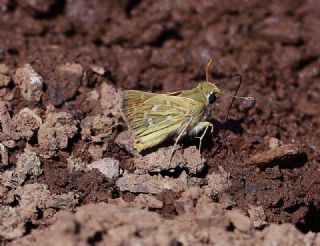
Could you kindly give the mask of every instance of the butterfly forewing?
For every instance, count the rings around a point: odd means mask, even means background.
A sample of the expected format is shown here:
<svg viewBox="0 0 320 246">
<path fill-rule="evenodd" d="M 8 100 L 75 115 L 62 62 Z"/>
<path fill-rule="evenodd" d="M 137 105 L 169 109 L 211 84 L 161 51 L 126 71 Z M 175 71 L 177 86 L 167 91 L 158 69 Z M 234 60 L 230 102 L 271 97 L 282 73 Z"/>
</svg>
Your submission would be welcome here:
<svg viewBox="0 0 320 246">
<path fill-rule="evenodd" d="M 136 143 L 135 147 L 139 150 L 142 150 L 156 145 L 171 135 L 177 134 L 192 121 L 192 113 L 197 104 L 194 100 L 187 98 L 174 96 L 163 94 L 155 94 L 149 93 L 144 96 L 149 98 L 143 101 L 139 95 L 133 95 L 130 90 L 127 94 L 127 102 L 130 107 L 125 105 L 123 106 L 124 114 L 127 115 L 127 120 L 130 128 L 134 136 Z"/>
<path fill-rule="evenodd" d="M 131 117 L 135 110 L 144 102 L 148 99 L 159 94 L 154 93 L 142 92 L 143 91 L 133 90 L 127 90 L 122 92 L 122 101 L 121 105 L 122 111 L 125 117 L 126 118 Z"/>
</svg>

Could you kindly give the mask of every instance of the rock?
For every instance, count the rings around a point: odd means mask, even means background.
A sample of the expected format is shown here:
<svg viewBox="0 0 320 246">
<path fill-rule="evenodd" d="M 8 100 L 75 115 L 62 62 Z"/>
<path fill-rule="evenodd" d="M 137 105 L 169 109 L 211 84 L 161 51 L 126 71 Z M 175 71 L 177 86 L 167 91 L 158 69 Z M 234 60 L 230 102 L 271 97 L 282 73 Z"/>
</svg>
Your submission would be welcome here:
<svg viewBox="0 0 320 246">
<path fill-rule="evenodd" d="M 10 77 L 6 75 L 0 74 L 0 88 L 3 87 L 7 87 L 11 81 Z"/>
<path fill-rule="evenodd" d="M 202 188 L 198 187 L 191 187 L 189 188 L 185 191 L 181 193 L 181 197 L 185 197 L 190 198 L 194 200 L 196 200 L 201 196 L 204 194 L 204 190 Z"/>
<path fill-rule="evenodd" d="M 144 208 L 155 209 L 159 209 L 163 208 L 163 204 L 164 205 L 162 201 L 157 199 L 155 196 L 146 194 L 139 194 L 133 201 L 133 206 L 135 207 Z"/>
<path fill-rule="evenodd" d="M 287 144 L 289 145 L 283 145 L 274 149 L 272 149 L 259 153 L 256 154 L 250 158 L 247 162 L 248 165 L 255 165 L 261 167 L 271 166 L 278 165 L 281 167 L 293 167 L 301 164 L 306 158 L 306 154 L 298 147 L 292 144 Z"/>
<path fill-rule="evenodd" d="M 92 160 L 95 161 L 102 159 L 106 150 L 107 150 L 108 144 L 109 143 L 104 143 L 106 144 L 90 144 L 88 148 L 88 153 L 89 153 Z"/>
<path fill-rule="evenodd" d="M 0 63 L 0 74 L 7 75 L 8 75 L 9 71 L 9 67 L 5 64 L 4 63 Z"/>
<path fill-rule="evenodd" d="M 7 148 L 1 143 L 0 144 L 0 167 L 2 167 L 3 169 L 3 167 L 8 165 L 9 163 L 9 157 Z"/>
<path fill-rule="evenodd" d="M 15 207 L 7 206 L 0 205 L 0 237 L 5 239 L 7 240 L 11 240 L 20 237 L 24 234 L 26 229 L 25 226 L 24 219 L 20 214 L 19 209 Z"/>
<path fill-rule="evenodd" d="M 188 169 L 189 173 L 195 174 L 201 171 L 204 167 L 204 163 L 201 158 L 199 152 L 195 146 L 193 146 L 183 149 L 177 147 L 170 163 L 170 155 L 172 150 L 172 146 L 160 148 L 150 153 L 143 156 L 137 154 L 134 160 L 136 170 L 136 174 L 137 173 L 159 172 L 164 171 L 173 170 L 178 167 L 184 169 Z"/>
<path fill-rule="evenodd" d="M 257 240 L 255 245 L 260 245 L 264 246 L 271 245 L 292 245 L 290 246 L 306 245 L 304 242 L 304 236 L 291 224 L 284 224 L 280 225 L 272 224 L 264 230 L 261 234 L 260 241 L 259 239 Z"/>
<path fill-rule="evenodd" d="M 230 195 L 226 193 L 222 193 L 219 197 L 219 203 L 224 207 L 222 208 L 229 209 L 230 209 L 236 206 L 237 204 Z"/>
<path fill-rule="evenodd" d="M 43 86 L 43 80 L 41 76 L 34 70 L 30 64 L 27 64 L 22 67 L 17 69 L 16 72 L 14 76 L 14 82 L 19 86 L 21 94 L 27 101 L 35 102 L 39 102 L 41 99 L 43 92 L 42 90 Z"/>
<path fill-rule="evenodd" d="M 213 203 L 211 199 L 207 196 L 203 196 L 198 199 L 196 207 L 195 207 L 194 211 L 191 210 L 190 212 L 186 214 L 186 216 L 192 214 L 192 217 L 194 217 L 195 221 L 199 227 L 203 228 L 208 227 L 214 226 L 216 228 L 223 228 L 223 229 L 227 228 L 230 224 L 230 220 L 226 215 L 226 214 L 221 205 L 217 203 Z"/>
<path fill-rule="evenodd" d="M 8 197 L 8 192 L 10 190 L 1 183 L 0 184 L 0 204 L 7 204 L 5 205 L 9 204 L 5 202 L 8 200 L 9 200 Z M 10 201 L 9 202 L 10 204 Z"/>
<path fill-rule="evenodd" d="M 106 71 L 104 67 L 99 66 L 95 65 L 92 65 L 91 68 L 92 71 L 101 76 L 102 76 L 104 75 Z"/>
<path fill-rule="evenodd" d="M 60 211 L 48 226 L 40 230 L 36 230 L 26 237 L 14 241 L 14 245 L 65 245 L 67 241 L 71 245 L 75 245 L 80 243 L 87 244 L 98 237 L 99 244 L 106 245 L 181 245 L 275 245 L 316 245 L 319 240 L 318 234 L 304 234 L 295 229 L 293 225 L 284 224 L 282 225 L 274 225 L 261 231 L 249 231 L 249 233 L 237 229 L 230 233 L 230 219 L 220 205 L 212 202 L 208 197 L 201 197 L 198 201 L 197 206 L 188 212 L 171 219 L 165 219 L 157 213 L 151 212 L 143 209 L 128 207 L 123 202 L 115 204 L 105 203 L 89 204 L 79 207 L 73 212 Z M 21 227 L 14 227 L 12 223 L 10 229 L 12 230 Z"/>
<path fill-rule="evenodd" d="M 11 200 L 7 198 L 6 205 L 0 205 L 0 237 L 9 240 L 15 239 L 24 235 L 27 232 L 29 223 L 36 226 L 40 224 L 49 217 L 53 217 L 56 210 L 51 209 L 73 209 L 78 203 L 78 196 L 72 192 L 61 194 L 50 194 L 48 187 L 46 184 L 33 183 L 31 184 L 26 184 L 23 186 L 19 186 L 15 189 L 10 190 L 6 197 L 12 197 L 11 202 L 7 203 Z M 12 206 L 13 202 L 18 203 Z"/>
<path fill-rule="evenodd" d="M 100 93 L 100 100 L 99 100 L 101 108 L 106 112 L 106 115 L 111 115 L 115 117 L 116 119 L 120 119 L 121 118 L 120 101 L 120 95 L 119 93 L 114 86 L 111 85 L 106 83 L 102 83 L 99 91 Z"/>
<path fill-rule="evenodd" d="M 269 139 L 269 148 L 271 149 L 275 149 L 279 147 L 280 143 L 279 139 L 273 137 Z"/>
<path fill-rule="evenodd" d="M 252 224 L 249 218 L 241 213 L 239 210 L 229 210 L 231 211 L 227 211 L 227 216 L 229 217 L 235 228 L 243 232 L 249 233 L 252 229 Z"/>
<path fill-rule="evenodd" d="M 85 170 L 86 166 L 86 162 L 85 164 L 80 157 L 73 157 L 72 155 L 70 156 L 66 159 L 67 163 L 67 167 L 69 171 L 81 171 Z"/>
<path fill-rule="evenodd" d="M 117 125 L 117 123 L 114 118 L 106 116 L 107 115 L 97 115 L 95 116 L 88 116 L 81 121 L 81 135 L 83 140 L 87 140 L 99 143 L 100 141 L 101 143 L 104 138 L 108 138 L 112 136 L 115 129 Z"/>
<path fill-rule="evenodd" d="M 6 102 L 2 101 L 0 101 L 0 120 L 2 131 L 3 134 L 8 136 L 9 135 L 11 134 L 11 119 L 7 106 Z M 1 132 L 0 135 L 1 137 Z M 4 135 L 3 137 L 5 137 Z"/>
<path fill-rule="evenodd" d="M 74 192 L 67 192 L 69 193 L 59 194 L 54 194 L 49 197 L 46 202 L 46 206 L 47 208 L 62 209 L 67 209 L 74 208 L 79 202 L 79 197 L 78 195 L 73 193 Z"/>
<path fill-rule="evenodd" d="M 119 147 L 124 149 L 133 155 L 136 155 L 137 153 L 133 146 L 134 144 L 134 140 L 132 134 L 131 135 L 130 131 L 123 131 L 118 134 L 115 140 L 115 142 Z"/>
<path fill-rule="evenodd" d="M 10 149 L 13 149 L 15 146 L 15 141 L 11 139 L 10 139 L 6 141 L 3 141 L 2 144 L 6 147 Z"/>
<path fill-rule="evenodd" d="M 213 173 L 207 175 L 208 184 L 202 188 L 205 188 L 206 194 L 210 196 L 215 195 L 223 191 L 228 188 L 231 184 L 229 180 L 225 177 L 223 175 L 216 173 L 213 172 Z"/>
<path fill-rule="evenodd" d="M 26 152 L 22 154 L 17 157 L 16 167 L 12 170 L 7 170 L 0 176 L 2 184 L 6 186 L 7 187 L 11 187 L 13 188 L 24 183 L 27 179 L 33 179 L 38 177 L 42 172 L 41 163 L 38 157 L 35 152 L 27 150 L 24 151 Z"/>
<path fill-rule="evenodd" d="M 78 130 L 77 125 L 77 121 L 73 120 L 72 116 L 68 113 L 64 112 L 57 113 L 48 113 L 45 123 L 41 125 L 38 134 L 38 140 L 40 147 L 44 152 L 40 153 L 46 158 L 47 158 L 55 155 L 58 150 L 67 148 L 69 139 L 73 138 L 77 134 Z"/>
<path fill-rule="evenodd" d="M 175 201 L 175 205 L 177 213 L 181 215 L 182 214 L 192 211 L 195 205 L 195 201 L 192 198 L 188 197 L 181 197 Z"/>
<path fill-rule="evenodd" d="M 83 70 L 82 66 L 80 64 L 72 63 L 68 63 L 58 66 L 58 70 L 63 72 L 67 72 L 75 75 L 82 76 Z"/>
<path fill-rule="evenodd" d="M 11 118 L 9 113 L 7 107 L 6 103 L 0 101 L 0 120 L 2 127 L 2 135 L 0 132 L 0 139 L 2 138 L 3 143 L 11 140 L 12 141 L 23 139 L 30 140 L 42 122 L 41 118 L 32 111 L 31 109 L 27 108 L 22 109 L 19 113 L 15 114 L 11 120 Z M 13 141 L 12 146 L 13 144 L 13 148 L 15 144 Z"/>
<path fill-rule="evenodd" d="M 88 170 L 97 169 L 108 178 L 111 179 L 116 179 L 119 177 L 120 173 L 120 166 L 119 161 L 111 158 L 103 158 L 103 159 L 90 163 L 87 167 Z"/>
<path fill-rule="evenodd" d="M 14 239 L 23 235 L 27 231 L 26 223 L 31 222 L 35 223 L 38 218 L 38 213 L 45 207 L 45 203 L 49 195 L 49 192 L 46 185 L 42 184 L 28 184 L 22 187 L 20 185 L 14 192 L 15 199 L 18 200 L 18 206 L 12 207 L 8 205 L 0 206 L 0 236 L 8 240 Z"/>
<path fill-rule="evenodd" d="M 183 172 L 178 179 L 173 179 L 168 177 L 154 176 L 147 174 L 140 175 L 136 174 L 126 174 L 122 177 L 117 180 L 116 184 L 121 191 L 129 191 L 135 193 L 145 193 L 158 194 L 162 191 L 166 189 L 170 189 L 174 192 L 178 192 L 183 191 L 187 189 L 187 176 L 185 172 Z"/>
<path fill-rule="evenodd" d="M 20 185 L 24 183 L 27 178 L 35 178 L 39 176 L 42 172 L 41 165 L 41 163 L 35 152 L 25 152 L 17 157 L 17 162 L 16 167 L 13 174 L 13 178 L 12 182 L 13 182 Z"/>
<path fill-rule="evenodd" d="M 67 63 L 57 67 L 53 77 L 50 80 L 48 84 L 48 94 L 51 102 L 56 106 L 61 106 L 65 102 L 73 98 L 76 94 L 81 84 L 83 73 L 83 69 L 81 65 L 73 63 Z"/>
<path fill-rule="evenodd" d="M 47 199 L 50 197 L 50 193 L 48 189 L 47 185 L 35 183 L 31 184 L 26 184 L 26 185 L 22 187 L 20 186 L 16 189 L 15 194 L 18 198 L 19 204 L 19 209 L 22 216 L 29 219 L 36 220 L 37 218 L 37 214 L 39 209 L 44 209 L 46 206 Z"/>
<path fill-rule="evenodd" d="M 267 219 L 263 209 L 263 207 L 259 206 L 250 206 L 249 210 L 248 208 L 248 213 L 251 221 L 252 221 L 254 227 L 256 228 L 260 228 L 268 224 L 266 221 L 266 219 Z"/>
<path fill-rule="evenodd" d="M 14 134 L 15 140 L 21 139 L 25 139 L 30 140 L 33 136 L 36 130 L 38 130 L 40 126 L 42 123 L 42 119 L 35 113 L 30 109 L 28 108 L 24 108 L 17 114 L 12 118 L 11 126 L 12 132 L 13 130 L 12 134 Z"/>
</svg>

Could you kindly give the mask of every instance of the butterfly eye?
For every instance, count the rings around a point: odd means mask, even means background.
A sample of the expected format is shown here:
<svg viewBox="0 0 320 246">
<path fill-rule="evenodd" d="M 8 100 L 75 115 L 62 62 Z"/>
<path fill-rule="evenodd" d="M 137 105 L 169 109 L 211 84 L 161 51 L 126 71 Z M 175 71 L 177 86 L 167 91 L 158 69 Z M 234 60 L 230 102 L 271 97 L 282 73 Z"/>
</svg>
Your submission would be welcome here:
<svg viewBox="0 0 320 246">
<path fill-rule="evenodd" d="M 213 103 L 216 99 L 216 97 L 215 93 L 211 93 L 208 98 L 209 103 Z"/>
</svg>

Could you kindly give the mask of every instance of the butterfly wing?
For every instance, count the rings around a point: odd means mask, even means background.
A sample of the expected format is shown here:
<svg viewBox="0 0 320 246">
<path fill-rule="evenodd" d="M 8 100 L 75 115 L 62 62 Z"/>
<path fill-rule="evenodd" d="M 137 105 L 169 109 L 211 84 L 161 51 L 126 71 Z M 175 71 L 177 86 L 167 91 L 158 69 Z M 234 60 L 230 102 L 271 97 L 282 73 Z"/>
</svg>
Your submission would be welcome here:
<svg viewBox="0 0 320 246">
<path fill-rule="evenodd" d="M 129 127 L 133 134 L 135 139 L 135 148 L 139 151 L 152 147 L 162 142 L 170 136 L 181 133 L 179 132 L 192 122 L 192 113 L 197 104 L 194 100 L 187 98 L 179 97 L 163 94 L 157 94 L 142 102 L 132 111 L 127 113 L 127 119 Z"/>
<path fill-rule="evenodd" d="M 125 119 L 131 118 L 134 113 L 135 110 L 138 109 L 141 104 L 150 98 L 156 96 L 160 94 L 144 92 L 136 90 L 126 90 L 122 92 L 122 94 L 121 99 L 122 97 L 121 104 L 121 109 Z"/>
</svg>

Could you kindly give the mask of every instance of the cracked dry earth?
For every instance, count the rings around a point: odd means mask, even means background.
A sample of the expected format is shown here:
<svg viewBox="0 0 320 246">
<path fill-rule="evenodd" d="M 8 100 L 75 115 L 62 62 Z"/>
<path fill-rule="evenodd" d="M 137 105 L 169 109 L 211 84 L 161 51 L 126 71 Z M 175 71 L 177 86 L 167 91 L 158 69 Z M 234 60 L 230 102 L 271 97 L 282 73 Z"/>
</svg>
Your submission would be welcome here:
<svg viewBox="0 0 320 246">
<path fill-rule="evenodd" d="M 0 0 L 0 245 L 320 245 L 320 129 L 320 31 L 319 1 L 267 1 L 163 0 L 159 1 L 45 0 Z M 132 147 L 132 139 L 119 111 L 119 93 L 124 89 L 135 89 L 163 93 L 196 87 L 198 81 L 204 79 L 204 68 L 209 58 L 214 58 L 214 64 L 210 69 L 210 76 L 221 89 L 233 93 L 238 83 L 229 76 L 238 72 L 245 78 L 238 95 L 256 97 L 257 102 L 255 106 L 245 101 L 236 101 L 228 121 L 225 117 L 231 98 L 221 97 L 210 108 L 209 121 L 215 125 L 215 134 L 206 136 L 201 157 L 197 152 L 198 139 L 185 138 L 179 144 L 171 163 L 167 162 L 173 141 L 169 141 L 143 155 L 137 154 Z"/>
</svg>

